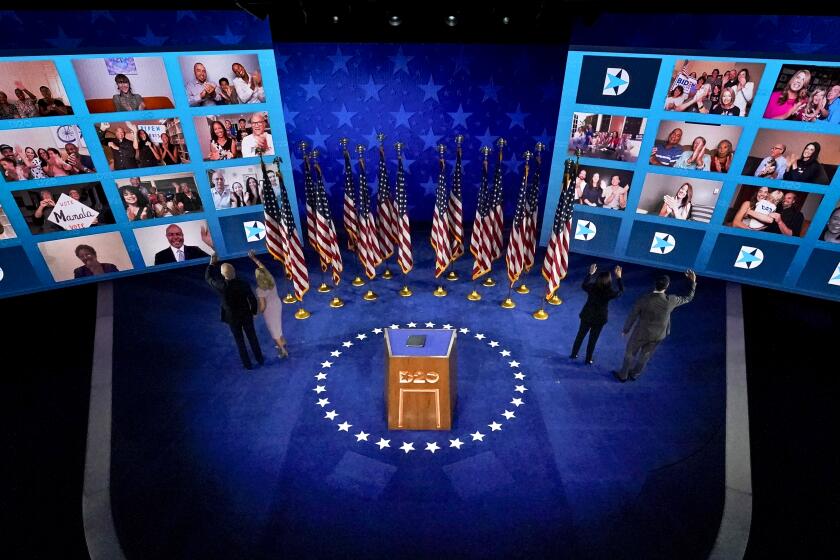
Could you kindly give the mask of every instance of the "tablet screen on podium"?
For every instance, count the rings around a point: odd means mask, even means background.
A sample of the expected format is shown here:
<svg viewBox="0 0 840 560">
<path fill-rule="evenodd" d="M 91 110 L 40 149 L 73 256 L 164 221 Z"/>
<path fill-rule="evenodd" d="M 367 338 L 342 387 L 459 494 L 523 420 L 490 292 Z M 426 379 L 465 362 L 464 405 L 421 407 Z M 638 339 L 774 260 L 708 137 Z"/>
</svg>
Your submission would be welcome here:
<svg viewBox="0 0 840 560">
<path fill-rule="evenodd" d="M 406 342 L 406 347 L 414 347 L 421 348 L 425 346 L 426 339 L 426 335 L 410 335 Z"/>
</svg>

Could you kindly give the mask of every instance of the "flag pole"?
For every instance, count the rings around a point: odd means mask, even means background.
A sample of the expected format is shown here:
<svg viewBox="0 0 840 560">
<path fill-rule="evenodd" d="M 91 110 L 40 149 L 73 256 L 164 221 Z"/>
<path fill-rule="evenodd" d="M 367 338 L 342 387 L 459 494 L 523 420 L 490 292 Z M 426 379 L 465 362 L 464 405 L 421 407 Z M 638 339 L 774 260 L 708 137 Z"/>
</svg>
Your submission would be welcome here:
<svg viewBox="0 0 840 560">
<path fill-rule="evenodd" d="M 527 249 L 530 253 L 531 267 L 535 260 L 538 243 L 538 235 L 537 231 L 539 200 L 539 194 L 541 171 L 541 153 L 545 149 L 545 145 L 541 142 L 537 142 L 534 151 L 534 157 L 536 168 L 533 174 L 534 186 L 532 190 L 529 184 L 528 197 L 528 209 L 530 213 L 529 219 L 533 222 L 532 226 L 529 230 L 530 241 L 530 245 Z M 517 293 L 522 294 L 528 294 L 530 291 L 523 281 L 517 289 Z M 525 273 L 530 272 L 530 266 L 528 266 Z M 533 200 L 534 204 L 533 208 L 529 203 Z"/>
<path fill-rule="evenodd" d="M 486 188 L 488 176 L 489 156 L 492 150 L 489 146 L 484 145 L 480 149 L 482 156 L 482 181 L 479 187 L 479 193 L 477 198 L 476 213 L 471 240 L 475 239 L 476 243 L 471 242 L 471 252 L 474 246 L 478 255 L 474 255 L 477 264 L 479 260 L 479 255 L 483 255 L 481 248 L 481 236 L 484 230 L 484 221 L 480 210 L 482 203 L 482 190 L 484 188 L 485 204 L 489 203 L 485 200 L 488 195 Z M 476 283 L 472 292 L 466 297 L 470 301 L 480 301 L 482 298 L 476 287 L 478 283 Z M 480 227 L 478 237 L 476 237 L 476 229 Z M 480 272 L 484 274 L 489 271 Z M 476 266 L 474 263 L 474 272 Z"/>
<path fill-rule="evenodd" d="M 368 214 L 369 207 L 364 208 L 360 208 L 359 203 L 360 201 L 358 196 L 356 208 L 357 214 L 357 255 L 362 238 L 361 235 L 362 213 Z M 366 167 L 364 155 L 366 148 L 363 144 L 357 144 L 356 151 L 359 156 L 359 163 L 361 170 L 361 174 L 364 175 L 366 181 Z M 363 299 L 367 301 L 375 301 L 379 296 L 369 288 L 367 292 L 363 295 Z"/>
<path fill-rule="evenodd" d="M 357 258 L 357 262 L 359 260 L 358 251 L 358 213 L 357 209 L 353 209 L 357 212 L 356 221 L 356 232 L 347 232 L 353 242 L 353 250 Z M 342 137 L 339 141 L 340 146 L 345 156 L 346 160 L 349 160 L 349 155 L 347 152 L 347 147 L 349 143 L 349 139 L 346 137 Z M 358 274 L 351 283 L 355 287 L 363 286 L 365 283 Z M 351 200 L 356 200 L 351 190 L 350 196 Z M 345 197 L 348 197 L 346 190 L 347 186 L 345 182 Z M 355 241 L 351 238 L 354 234 L 356 237 Z M 352 177 L 352 168 L 351 170 L 351 179 Z"/>
<path fill-rule="evenodd" d="M 326 219 L 326 225 L 330 233 L 330 246 L 335 252 L 330 255 L 330 259 L 329 266 L 322 267 L 322 278 L 326 268 L 332 267 L 333 288 L 337 290 L 340 280 L 340 272 L 343 271 L 343 263 L 336 266 L 336 262 L 341 263 L 341 259 L 340 250 L 335 229 L 335 225 L 329 210 L 329 201 L 327 200 L 323 180 L 323 174 L 318 162 L 319 152 L 317 148 L 310 153 L 310 159 L 317 183 L 315 187 L 316 217 L 316 222 L 319 215 L 323 215 Z M 329 304 L 330 308 L 340 308 L 344 306 L 344 302 L 335 294 Z M 319 254 L 325 250 L 321 246 L 321 236 L 319 235 L 318 240 L 319 250 Z M 320 207 L 323 205 L 323 213 Z M 319 233 L 322 230 L 318 228 Z"/>
<path fill-rule="evenodd" d="M 444 155 L 446 148 L 444 144 L 441 143 L 437 146 L 439 154 L 439 161 L 441 169 L 439 174 L 443 174 L 445 170 L 445 162 Z M 442 284 L 438 284 L 437 288 L 434 290 L 433 295 L 437 297 L 443 297 L 447 296 L 447 292 Z M 451 263 L 451 257 L 447 265 L 447 269 Z M 448 214 L 448 200 L 447 202 L 447 216 Z M 447 221 L 447 228 L 448 226 L 448 219 Z M 436 253 L 438 250 L 436 247 Z M 447 241 L 448 244 L 448 238 Z"/>
<path fill-rule="evenodd" d="M 453 171 L 453 182 L 452 189 L 450 192 L 450 204 L 456 188 L 456 181 L 460 183 L 460 164 L 462 152 L 461 146 L 464 140 L 464 136 L 461 134 L 457 134 L 454 139 L 456 146 L 456 165 Z M 454 263 L 463 253 L 463 251 L 455 257 L 453 248 L 453 257 L 449 264 L 450 270 L 446 278 L 449 281 L 456 281 L 460 278 L 454 269 Z M 459 243 L 456 238 L 455 242 L 460 244 L 463 248 L 463 239 Z M 461 209 L 461 221 L 463 224 L 463 212 Z M 462 200 L 458 202 L 462 204 Z M 460 197 L 460 192 L 458 194 Z"/>
<path fill-rule="evenodd" d="M 309 234 L 310 220 L 314 218 L 309 214 L 313 211 L 310 188 L 311 183 L 306 181 L 306 175 L 312 182 L 312 168 L 310 158 L 311 154 L 317 154 L 317 150 L 313 150 L 309 155 L 306 150 L 310 145 L 304 140 L 297 142 L 297 147 L 301 153 L 303 158 L 306 188 L 307 218 L 307 232 Z M 324 270 L 322 266 L 321 273 L 322 281 L 317 290 L 320 293 L 325 293 L 330 291 L 330 287 L 325 283 Z M 317 247 L 312 248 L 317 252 Z M 307 238 L 311 241 L 308 234 Z"/>
<path fill-rule="evenodd" d="M 397 179 L 397 201 L 399 204 L 400 196 L 400 187 L 399 187 L 401 163 L 402 159 L 402 150 L 405 145 L 401 142 L 397 141 L 394 146 L 397 156 L 398 166 Z M 404 284 L 398 294 L 402 297 L 410 297 L 414 294 L 409 287 L 407 281 L 408 272 L 404 271 L 400 265 L 401 272 L 403 272 Z M 399 253 L 401 245 L 401 234 L 399 234 L 397 243 L 398 245 L 395 249 L 398 253 L 398 262 L 399 260 Z M 398 227 L 402 228 L 402 214 L 399 218 L 401 225 Z"/>
<path fill-rule="evenodd" d="M 561 188 L 561 196 L 564 188 L 568 188 L 570 185 L 571 176 L 577 177 L 579 172 L 579 159 L 582 151 L 579 147 L 575 152 L 576 160 L 572 163 L 571 158 L 566 161 L 569 165 L 565 166 L 568 171 L 573 163 L 574 167 L 574 172 L 568 173 L 564 176 L 563 186 Z M 549 304 L 557 306 L 563 304 L 563 301 L 555 291 L 554 295 L 549 298 L 544 298 Z M 558 292 L 561 281 L 563 280 L 561 278 L 558 282 Z"/>
<path fill-rule="evenodd" d="M 389 280 L 393 278 L 393 274 L 388 267 L 387 258 L 383 259 L 384 269 L 382 275 L 382 279 Z M 380 143 L 380 157 L 384 158 L 384 142 L 386 135 L 381 131 L 376 134 L 377 139 Z M 381 193 L 382 185 L 378 185 L 377 198 L 379 202 L 381 200 L 382 192 Z M 382 219 L 377 207 L 377 215 Z M 386 181 L 385 188 L 390 189 Z M 388 198 L 390 199 L 390 193 L 387 193 Z M 387 237 L 387 230 L 385 234 Z"/>
<path fill-rule="evenodd" d="M 298 301 L 293 293 L 294 289 L 293 286 L 292 281 L 289 277 L 284 274 L 286 279 L 287 287 L 287 294 L 283 297 L 282 302 L 289 304 L 295 303 Z M 262 166 L 263 164 L 264 166 L 262 150 L 256 147 L 255 152 L 259 155 Z M 273 188 L 269 183 L 268 187 Z"/>
<path fill-rule="evenodd" d="M 497 139 L 496 143 L 498 147 L 499 155 L 497 166 L 501 166 L 503 159 L 503 152 L 505 145 L 506 147 L 507 141 L 501 137 Z M 493 287 L 496 285 L 496 281 L 489 274 L 482 284 L 482 285 L 486 287 Z M 503 237 L 503 222 L 502 225 L 502 233 L 500 237 L 500 241 L 502 243 L 501 237 Z M 495 180 L 494 182 L 494 192 L 495 190 Z"/>
<path fill-rule="evenodd" d="M 526 150 L 523 155 L 524 161 L 524 171 L 523 184 L 520 188 L 520 192 L 517 201 L 517 206 L 526 199 L 529 186 L 528 181 L 530 165 L 530 160 L 532 156 L 531 152 Z M 516 308 L 515 302 L 511 299 L 511 295 L 515 281 L 509 284 L 509 288 L 508 297 L 502 302 L 501 307 L 508 309 Z M 508 251 L 511 251 L 511 244 L 514 240 L 514 230 L 517 226 L 515 214 L 508 243 Z M 525 292 L 516 291 L 525 294 L 530 291 L 525 286 Z M 523 264 L 523 269 L 520 269 L 519 273 L 520 277 L 524 268 Z M 525 189 L 524 194 L 522 191 L 523 185 Z M 525 242 L 522 239 L 520 243 Z M 515 279 L 519 280 L 519 276 Z M 523 263 L 524 263 L 524 255 L 523 256 Z"/>
</svg>

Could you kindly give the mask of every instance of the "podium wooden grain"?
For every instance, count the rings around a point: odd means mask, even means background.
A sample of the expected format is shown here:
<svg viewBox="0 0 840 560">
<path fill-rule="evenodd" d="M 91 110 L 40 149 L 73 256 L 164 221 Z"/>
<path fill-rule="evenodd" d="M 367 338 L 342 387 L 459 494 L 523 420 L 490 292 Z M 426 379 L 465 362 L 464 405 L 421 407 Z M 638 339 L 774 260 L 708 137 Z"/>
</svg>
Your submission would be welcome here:
<svg viewBox="0 0 840 560">
<path fill-rule="evenodd" d="M 386 372 L 385 393 L 388 426 L 389 430 L 451 430 L 452 418 L 457 396 L 456 386 L 457 376 L 456 331 L 447 329 L 385 329 Z M 403 342 L 406 332 L 438 337 L 448 336 L 448 343 L 443 346 L 444 353 L 440 355 L 426 354 L 423 349 L 406 347 Z M 436 344 L 427 348 L 430 352 L 439 353 L 442 345 Z M 403 333 L 391 332 L 399 330 Z"/>
</svg>

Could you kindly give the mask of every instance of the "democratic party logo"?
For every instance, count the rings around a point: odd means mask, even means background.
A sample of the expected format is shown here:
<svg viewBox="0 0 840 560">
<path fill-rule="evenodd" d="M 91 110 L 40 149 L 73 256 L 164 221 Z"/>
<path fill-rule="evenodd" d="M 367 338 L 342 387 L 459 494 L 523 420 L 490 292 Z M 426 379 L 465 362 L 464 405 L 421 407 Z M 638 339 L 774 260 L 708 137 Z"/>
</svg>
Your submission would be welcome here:
<svg viewBox="0 0 840 560">
<path fill-rule="evenodd" d="M 828 282 L 829 285 L 840 286 L 840 264 L 839 262 Z M 0 271 L 0 280 L 2 277 L 2 271 Z"/>
<path fill-rule="evenodd" d="M 595 237 L 597 233 L 597 227 L 593 222 L 581 219 L 577 221 L 576 229 L 574 237 L 576 240 L 585 241 L 589 241 Z"/>
<path fill-rule="evenodd" d="M 603 56 L 585 55 L 582 59 L 576 102 L 580 104 L 602 105 L 649 109 L 651 104 L 661 65 L 661 59 L 656 58 Z"/>
<path fill-rule="evenodd" d="M 243 223 L 247 242 L 255 242 L 263 240 L 266 235 L 265 227 L 263 223 L 259 221 L 249 221 Z"/>
<path fill-rule="evenodd" d="M 734 263 L 734 267 L 751 270 L 756 268 L 761 265 L 764 259 L 764 255 L 761 249 L 748 246 L 741 246 L 738 257 Z"/>
<path fill-rule="evenodd" d="M 653 238 L 650 249 L 651 253 L 666 255 L 675 249 L 676 243 L 675 237 L 671 234 L 659 232 L 655 232 Z"/>
<path fill-rule="evenodd" d="M 623 94 L 628 88 L 630 84 L 630 75 L 624 68 L 607 68 L 602 94 L 609 96 L 618 96 Z"/>
</svg>

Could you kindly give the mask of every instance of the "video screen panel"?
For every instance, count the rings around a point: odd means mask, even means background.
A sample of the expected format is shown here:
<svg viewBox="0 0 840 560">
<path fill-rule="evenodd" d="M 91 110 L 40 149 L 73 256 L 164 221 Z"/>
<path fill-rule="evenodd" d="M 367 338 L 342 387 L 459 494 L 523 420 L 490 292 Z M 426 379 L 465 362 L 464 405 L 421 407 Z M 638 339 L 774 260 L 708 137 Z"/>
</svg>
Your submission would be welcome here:
<svg viewBox="0 0 840 560">
<path fill-rule="evenodd" d="M 273 50 L 239 51 L 64 53 L 56 56 L 0 57 L 0 264 L 0 297 L 156 270 L 164 264 L 176 267 L 204 262 L 214 252 L 231 257 L 227 244 L 243 255 L 247 236 L 256 229 L 254 212 L 262 212 L 262 188 L 283 176 L 294 212 L 298 212 L 278 80 Z M 212 179 L 217 170 L 224 175 L 223 189 L 229 191 L 228 205 L 215 203 Z M 237 229 L 244 242 L 224 234 L 218 216 L 251 224 Z M 273 178 L 264 180 L 257 151 L 261 149 Z"/>
<path fill-rule="evenodd" d="M 570 185 L 575 197 L 573 251 L 679 270 L 690 265 L 700 274 L 840 300 L 840 284 L 827 277 L 819 281 L 802 278 L 814 269 L 820 273 L 840 265 L 840 180 L 836 177 L 840 154 L 840 62 L 813 61 L 718 55 L 688 57 L 679 54 L 611 53 L 572 49 L 567 60 L 542 237 L 546 243 L 564 179 L 564 160 L 574 161 Z M 626 195 L 616 208 L 606 207 L 604 194 L 614 174 Z M 809 262 L 813 253 L 819 264 Z"/>
</svg>

